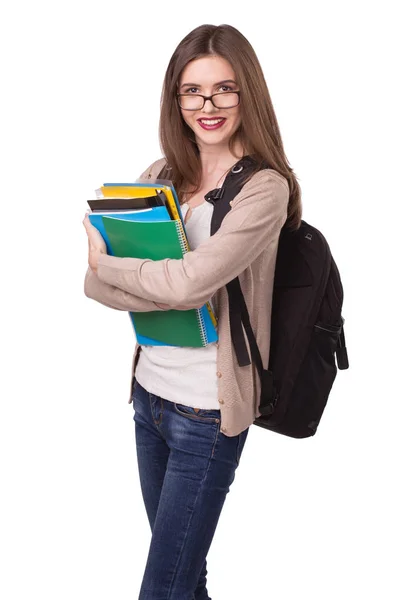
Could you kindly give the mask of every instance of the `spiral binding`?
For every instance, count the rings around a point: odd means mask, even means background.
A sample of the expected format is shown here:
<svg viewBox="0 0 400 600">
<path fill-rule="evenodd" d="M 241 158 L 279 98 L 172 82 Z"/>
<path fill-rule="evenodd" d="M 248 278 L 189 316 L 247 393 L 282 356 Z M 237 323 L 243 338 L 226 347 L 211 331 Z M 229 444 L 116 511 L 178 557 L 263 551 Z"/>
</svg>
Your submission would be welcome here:
<svg viewBox="0 0 400 600">
<path fill-rule="evenodd" d="M 196 314 L 197 314 L 200 331 L 201 339 L 203 346 L 207 346 L 207 341 L 206 328 L 203 315 L 201 311 L 203 310 L 201 309 L 196 309 Z"/>
<path fill-rule="evenodd" d="M 180 246 L 183 254 L 189 251 L 188 241 L 184 232 L 182 224 L 180 220 L 175 220 Z M 202 313 L 202 309 L 195 309 L 197 317 L 200 333 L 202 344 L 204 346 L 206 346 L 208 342 L 207 338 L 205 321 Z"/>
<path fill-rule="evenodd" d="M 182 224 L 180 220 L 175 220 L 174 222 L 176 223 L 179 241 L 182 252 L 183 255 L 187 252 L 189 252 L 189 248 L 188 243 Z"/>
</svg>

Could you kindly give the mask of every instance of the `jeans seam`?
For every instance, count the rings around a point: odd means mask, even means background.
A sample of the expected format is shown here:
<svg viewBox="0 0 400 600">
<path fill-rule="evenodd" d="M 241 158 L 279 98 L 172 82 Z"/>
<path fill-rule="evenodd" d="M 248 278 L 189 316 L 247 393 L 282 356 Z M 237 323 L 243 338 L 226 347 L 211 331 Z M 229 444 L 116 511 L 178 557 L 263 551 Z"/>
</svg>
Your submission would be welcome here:
<svg viewBox="0 0 400 600">
<path fill-rule="evenodd" d="M 213 455 L 215 445 L 214 441 L 213 451 L 208 460 L 208 464 L 203 477 L 201 484 L 198 489 L 198 493 L 197 494 L 193 505 L 193 509 L 191 513 L 190 518 L 187 525 L 184 539 L 182 543 L 181 551 L 178 558 L 177 564 L 178 566 L 186 543 L 188 538 L 188 534 L 190 526 L 200 494 L 203 485 L 210 468 L 211 464 L 211 459 Z M 178 567 L 176 567 L 174 572 L 168 592 L 167 600 L 169 599 L 177 573 Z"/>
<path fill-rule="evenodd" d="M 221 422 L 219 419 L 217 423 L 216 433 L 214 441 L 210 458 L 213 458 L 215 449 L 218 439 L 220 431 L 220 428 Z"/>
<path fill-rule="evenodd" d="M 150 407 L 152 418 L 155 425 L 158 426 L 161 424 L 162 418 L 162 413 L 163 407 L 162 398 L 153 394 L 149 392 L 148 392 Z M 158 420 L 155 419 L 155 417 L 153 409 L 152 398 L 154 396 L 160 399 L 161 400 L 160 419 Z"/>
<path fill-rule="evenodd" d="M 240 451 L 240 445 L 242 437 L 243 432 L 240 432 L 238 435 L 238 440 L 236 448 L 236 465 L 239 466 L 240 458 L 240 454 L 239 449 Z"/>
</svg>

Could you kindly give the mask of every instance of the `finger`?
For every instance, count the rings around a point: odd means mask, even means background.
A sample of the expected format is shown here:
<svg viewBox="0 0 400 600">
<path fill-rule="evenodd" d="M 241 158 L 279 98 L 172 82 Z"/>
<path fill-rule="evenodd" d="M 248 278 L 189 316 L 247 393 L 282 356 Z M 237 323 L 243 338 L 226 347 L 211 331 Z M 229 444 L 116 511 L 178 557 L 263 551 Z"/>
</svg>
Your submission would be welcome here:
<svg viewBox="0 0 400 600">
<path fill-rule="evenodd" d="M 83 224 L 85 228 L 88 235 L 90 235 L 95 228 L 91 223 L 87 216 L 85 217 L 83 221 Z"/>
<path fill-rule="evenodd" d="M 86 212 L 83 221 L 82 221 L 84 225 L 89 227 L 92 226 L 92 225 L 89 218 L 89 212 Z"/>
</svg>

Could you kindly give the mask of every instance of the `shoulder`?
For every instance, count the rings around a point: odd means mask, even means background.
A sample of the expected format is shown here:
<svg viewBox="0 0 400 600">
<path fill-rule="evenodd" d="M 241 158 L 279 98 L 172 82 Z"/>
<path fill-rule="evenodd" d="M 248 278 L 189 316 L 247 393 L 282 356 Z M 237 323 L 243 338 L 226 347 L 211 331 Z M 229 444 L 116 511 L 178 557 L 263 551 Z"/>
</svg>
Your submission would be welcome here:
<svg viewBox="0 0 400 600">
<path fill-rule="evenodd" d="M 140 176 L 139 178 L 157 178 L 158 175 L 166 163 L 166 159 L 167 158 L 163 157 L 155 161 L 148 167 L 146 169 Z"/>
<path fill-rule="evenodd" d="M 261 169 L 254 174 L 247 183 L 243 186 L 241 190 L 231 203 L 232 208 L 237 205 L 244 203 L 264 200 L 269 202 L 274 201 L 280 202 L 284 204 L 288 203 L 290 194 L 289 185 L 286 179 L 278 171 L 271 169 Z"/>
<path fill-rule="evenodd" d="M 273 169 L 262 169 L 254 174 L 246 185 L 250 184 L 254 187 L 259 187 L 262 189 L 264 185 L 270 184 L 275 182 L 285 188 L 289 193 L 289 186 L 286 178 L 277 171 Z"/>
</svg>

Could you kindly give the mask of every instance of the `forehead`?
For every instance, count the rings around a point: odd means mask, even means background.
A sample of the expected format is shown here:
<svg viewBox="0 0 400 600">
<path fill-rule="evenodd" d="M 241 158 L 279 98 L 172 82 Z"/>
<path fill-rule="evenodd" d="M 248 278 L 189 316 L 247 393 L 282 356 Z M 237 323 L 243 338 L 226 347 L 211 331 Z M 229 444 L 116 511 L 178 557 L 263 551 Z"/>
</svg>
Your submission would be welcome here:
<svg viewBox="0 0 400 600">
<path fill-rule="evenodd" d="M 196 59 L 189 62 L 183 70 L 180 79 L 180 83 L 181 85 L 187 82 L 194 82 L 203 85 L 211 85 L 216 82 L 226 79 L 235 79 L 235 73 L 230 63 L 224 58 L 217 56 L 209 56 L 197 59 Z"/>
</svg>

